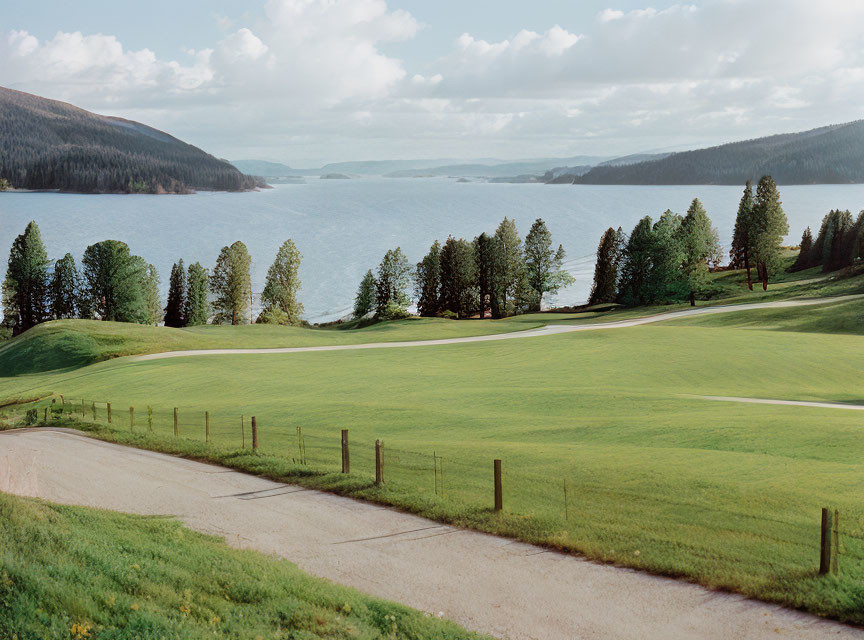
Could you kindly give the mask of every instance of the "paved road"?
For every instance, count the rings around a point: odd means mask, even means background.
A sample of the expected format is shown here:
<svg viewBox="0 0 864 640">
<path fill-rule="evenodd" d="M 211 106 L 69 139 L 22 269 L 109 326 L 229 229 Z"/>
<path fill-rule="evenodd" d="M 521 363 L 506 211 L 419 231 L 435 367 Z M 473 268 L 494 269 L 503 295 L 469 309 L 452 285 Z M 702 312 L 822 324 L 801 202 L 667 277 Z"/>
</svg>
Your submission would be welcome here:
<svg viewBox="0 0 864 640">
<path fill-rule="evenodd" d="M 758 404 L 779 405 L 809 407 L 860 411 L 864 410 L 864 405 L 839 403 L 783 400 L 726 396 L 714 396 L 699 395 L 695 396 L 686 396 L 701 399 L 716 401 Z"/>
<path fill-rule="evenodd" d="M 277 348 L 247 349 L 211 349 L 175 351 L 134 356 L 134 360 L 152 360 L 168 358 L 195 356 L 241 354 L 283 354 L 303 352 L 417 347 L 528 338 L 583 331 L 604 330 L 633 327 L 646 324 L 696 316 L 745 311 L 757 309 L 796 307 L 841 302 L 864 297 L 864 293 L 827 298 L 818 298 L 696 308 L 613 322 L 564 325 L 548 325 L 535 329 L 500 334 L 444 339 L 397 342 L 385 342 L 343 345 Z"/>
<path fill-rule="evenodd" d="M 634 640 L 646 638 L 747 640 L 767 637 L 800 640 L 864 638 L 864 631 L 785 609 L 682 582 L 599 564 L 494 536 L 459 529 L 348 498 L 277 483 L 217 467 L 93 440 L 70 431 L 43 429 L 0 432 L 0 490 L 59 502 L 145 514 L 174 514 L 194 529 L 223 536 L 232 545 L 288 558 L 307 572 L 459 622 L 469 629 L 513 639 L 589 639 Z"/>
</svg>

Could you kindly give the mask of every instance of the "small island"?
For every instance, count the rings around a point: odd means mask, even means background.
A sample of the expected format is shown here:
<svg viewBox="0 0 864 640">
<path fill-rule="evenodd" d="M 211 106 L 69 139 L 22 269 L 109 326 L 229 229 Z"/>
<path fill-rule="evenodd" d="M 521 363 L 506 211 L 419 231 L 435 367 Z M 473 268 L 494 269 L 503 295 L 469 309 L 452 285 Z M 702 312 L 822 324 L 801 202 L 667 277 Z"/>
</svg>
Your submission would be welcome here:
<svg viewBox="0 0 864 640">
<path fill-rule="evenodd" d="M 337 180 L 350 179 L 350 176 L 344 174 L 338 173 L 329 173 L 320 176 L 320 179 Z"/>
</svg>

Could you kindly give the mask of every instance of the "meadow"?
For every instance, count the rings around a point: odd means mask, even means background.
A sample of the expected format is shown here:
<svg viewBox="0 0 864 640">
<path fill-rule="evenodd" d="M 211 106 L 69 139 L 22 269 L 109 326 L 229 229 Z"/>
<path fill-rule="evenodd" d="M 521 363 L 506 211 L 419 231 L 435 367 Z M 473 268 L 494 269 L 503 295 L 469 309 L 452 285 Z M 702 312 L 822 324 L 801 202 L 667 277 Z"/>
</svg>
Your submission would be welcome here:
<svg viewBox="0 0 864 640">
<path fill-rule="evenodd" d="M 78 424 L 100 437 L 217 462 L 256 473 L 378 501 L 449 522 L 503 534 L 582 554 L 589 558 L 680 577 L 851 622 L 864 623 L 864 510 L 860 502 L 864 452 L 860 412 L 823 409 L 710 402 L 697 396 L 716 395 L 863 403 L 860 382 L 864 373 L 863 301 L 853 300 L 805 308 L 746 311 L 640 327 L 497 342 L 359 351 L 193 357 L 146 361 L 123 358 L 2 378 L 0 396 L 26 398 L 63 394 L 69 415 L 57 422 Z M 307 330 L 317 341 L 402 339 L 415 330 L 426 339 L 456 332 L 535 326 L 547 319 L 543 315 L 499 322 L 411 321 L 356 330 Z M 841 540 L 838 575 L 818 576 L 820 508 L 839 510 Z M 804 272 L 785 284 L 787 294 L 860 292 L 860 277 L 829 281 Z M 492 460 L 504 461 L 504 513 L 492 511 Z M 554 323 L 630 317 L 646 310 L 554 315 Z M 339 430 L 350 429 L 351 475 L 340 474 Z M 385 442 L 385 485 L 374 486 L 374 440 Z M 262 444 L 258 453 L 250 452 L 249 418 L 256 415 Z M 9 355 L 27 342 L 20 338 L 0 351 L 0 362 L 24 362 Z M 748 301 L 784 295 L 771 289 L 740 296 Z M 159 341 L 168 330 L 135 328 Z M 179 439 L 173 437 L 173 407 L 179 408 Z M 210 416 L 210 444 L 205 444 L 205 410 Z M 113 404 L 113 424 L 106 424 L 106 401 Z M 121 332 L 115 325 L 89 323 L 107 332 Z M 257 328 L 228 329 L 229 339 Z M 301 335 L 299 329 L 279 337 L 287 343 Z M 44 340 L 57 322 L 29 340 Z M 273 337 L 260 333 L 261 345 L 274 346 Z M 219 336 L 221 327 L 191 333 Z M 129 406 L 135 407 L 134 427 L 129 425 Z M 146 414 L 152 406 L 152 431 Z"/>
</svg>

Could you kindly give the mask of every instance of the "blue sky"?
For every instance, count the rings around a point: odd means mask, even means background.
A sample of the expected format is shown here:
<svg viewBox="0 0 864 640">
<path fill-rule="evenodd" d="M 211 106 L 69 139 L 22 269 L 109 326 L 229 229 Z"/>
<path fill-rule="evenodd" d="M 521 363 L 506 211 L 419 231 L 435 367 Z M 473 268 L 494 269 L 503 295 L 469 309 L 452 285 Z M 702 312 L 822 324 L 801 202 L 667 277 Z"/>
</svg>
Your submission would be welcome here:
<svg viewBox="0 0 864 640">
<path fill-rule="evenodd" d="M 64 100 L 94 111 L 136 119 L 171 132 L 225 158 L 256 157 L 305 166 L 340 160 L 424 157 L 452 158 L 611 155 L 659 149 L 680 149 L 858 119 L 864 96 L 864 3 L 857 0 L 695 0 L 686 4 L 643 0 L 499 2 L 488 0 L 263 0 L 241 3 L 224 0 L 152 0 L 145 5 L 104 0 L 7 2 L 0 15 L 0 85 Z"/>
</svg>

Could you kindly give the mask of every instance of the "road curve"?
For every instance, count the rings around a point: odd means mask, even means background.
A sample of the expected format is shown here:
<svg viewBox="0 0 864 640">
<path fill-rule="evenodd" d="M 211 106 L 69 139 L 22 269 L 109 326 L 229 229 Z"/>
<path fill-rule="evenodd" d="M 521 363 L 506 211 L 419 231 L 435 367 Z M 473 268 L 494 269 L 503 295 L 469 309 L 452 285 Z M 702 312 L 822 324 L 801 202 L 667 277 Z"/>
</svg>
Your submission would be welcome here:
<svg viewBox="0 0 864 640">
<path fill-rule="evenodd" d="M 301 347 L 244 349 L 210 349 L 173 351 L 135 356 L 131 357 L 137 361 L 182 357 L 216 355 L 285 354 L 307 352 L 418 347 L 504 340 L 546 336 L 572 332 L 626 328 L 647 324 L 695 316 L 744 311 L 768 308 L 779 308 L 805 306 L 842 302 L 864 297 L 864 293 L 826 298 L 818 298 L 696 308 L 612 322 L 574 325 L 548 325 L 536 329 L 498 334 L 467 337 L 429 340 Z"/>
<path fill-rule="evenodd" d="M 847 410 L 864 411 L 864 405 L 854 404 L 824 402 L 808 401 L 800 401 L 744 397 L 724 396 L 694 395 L 686 395 L 683 397 L 688 397 L 714 401 L 774 405 L 793 406 Z"/>
<path fill-rule="evenodd" d="M 600 564 L 499 537 L 456 528 L 375 505 L 291 485 L 281 484 L 214 466 L 98 441 L 68 430 L 43 428 L 0 432 L 0 491 L 59 502 L 144 514 L 174 514 L 193 529 L 224 537 L 230 545 L 284 557 L 308 572 L 455 621 L 472 630 L 510 639 L 576 639 L 601 638 L 610 640 L 718 638 L 744 640 L 772 637 L 796 640 L 864 639 L 863 630 L 731 594 L 710 591 L 697 585 Z"/>
</svg>

